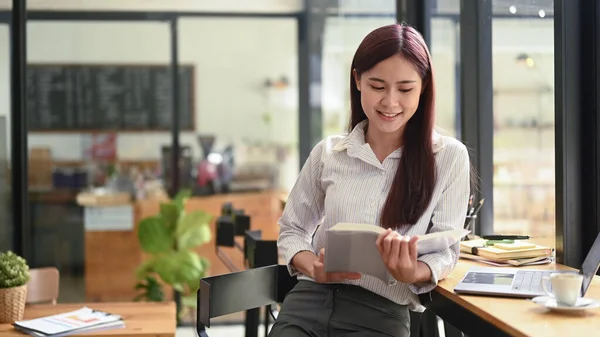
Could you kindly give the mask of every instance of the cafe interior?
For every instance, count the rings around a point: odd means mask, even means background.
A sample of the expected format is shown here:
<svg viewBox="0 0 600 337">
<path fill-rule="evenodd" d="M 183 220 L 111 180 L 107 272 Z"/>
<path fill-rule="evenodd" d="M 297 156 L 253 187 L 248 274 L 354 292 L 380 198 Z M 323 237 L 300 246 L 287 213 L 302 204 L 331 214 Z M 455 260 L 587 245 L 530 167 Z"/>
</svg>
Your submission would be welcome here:
<svg viewBox="0 0 600 337">
<path fill-rule="evenodd" d="M 599 82 L 596 76 L 600 52 L 599 10 L 584 10 L 587 6 L 600 7 L 595 1 L 577 0 L 177 0 L 92 0 L 20 1 L 0 0 L 0 136 L 4 140 L 0 146 L 0 252 L 11 250 L 23 257 L 31 268 L 56 268 L 60 274 L 56 303 L 106 303 L 150 300 L 155 284 L 163 287 L 160 301 L 172 301 L 189 310 L 177 314 L 177 337 L 195 336 L 197 323 L 195 293 L 181 294 L 173 289 L 173 283 L 143 271 L 153 256 L 143 237 L 161 234 L 143 230 L 144 221 L 164 214 L 165 205 L 187 192 L 186 209 L 206 221 L 192 248 L 202 262 L 201 277 L 223 275 L 248 269 L 247 256 L 237 245 L 219 247 L 217 231 L 223 216 L 237 214 L 266 240 L 276 240 L 286 199 L 312 147 L 325 136 L 347 132 L 350 104 L 348 85 L 350 63 L 359 43 L 371 29 L 404 20 L 420 30 L 430 48 L 436 80 L 436 131 L 457 138 L 467 146 L 480 183 L 472 189 L 472 203 L 483 204 L 472 224 L 472 235 L 521 235 L 552 249 L 553 261 L 578 269 L 600 230 Z M 254 336 L 247 331 L 247 310 L 214 318 L 208 332 L 212 336 Z M 450 335 L 451 327 L 438 317 L 438 336 Z M 594 29 L 581 29 L 585 22 L 592 22 Z"/>
</svg>

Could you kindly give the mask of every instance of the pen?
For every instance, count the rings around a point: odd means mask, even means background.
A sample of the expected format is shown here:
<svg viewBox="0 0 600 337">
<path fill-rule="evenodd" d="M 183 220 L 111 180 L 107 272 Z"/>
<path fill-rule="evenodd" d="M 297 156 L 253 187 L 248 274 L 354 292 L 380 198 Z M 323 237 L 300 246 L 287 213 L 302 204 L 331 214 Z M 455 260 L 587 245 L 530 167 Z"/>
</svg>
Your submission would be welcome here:
<svg viewBox="0 0 600 337">
<path fill-rule="evenodd" d="M 530 236 L 512 235 L 488 235 L 486 236 L 482 236 L 483 239 L 488 240 L 500 240 L 498 241 L 505 240 L 525 240 L 530 239 Z"/>
<path fill-rule="evenodd" d="M 467 215 L 471 215 L 472 214 L 474 210 L 473 203 L 474 196 L 472 193 L 469 199 L 469 203 L 467 211 Z"/>
<path fill-rule="evenodd" d="M 485 200 L 486 199 L 481 199 L 478 204 L 477 207 L 473 208 L 469 215 L 472 216 L 477 215 L 481 209 Z"/>
</svg>

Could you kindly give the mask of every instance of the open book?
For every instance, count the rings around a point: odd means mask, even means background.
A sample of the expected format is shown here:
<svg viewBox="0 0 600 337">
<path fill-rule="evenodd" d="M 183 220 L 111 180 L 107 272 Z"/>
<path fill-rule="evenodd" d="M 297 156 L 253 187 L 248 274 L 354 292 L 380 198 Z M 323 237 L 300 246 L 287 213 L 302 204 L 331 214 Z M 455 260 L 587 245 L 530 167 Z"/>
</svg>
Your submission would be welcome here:
<svg viewBox="0 0 600 337">
<path fill-rule="evenodd" d="M 339 223 L 327 230 L 326 237 L 325 256 L 324 267 L 326 272 L 356 272 L 376 277 L 387 283 L 392 281 L 375 243 L 377 238 L 385 229 L 379 226 L 369 224 Z M 453 230 L 420 235 L 417 244 L 418 256 L 444 250 L 457 243 L 471 231 L 463 229 Z"/>
</svg>

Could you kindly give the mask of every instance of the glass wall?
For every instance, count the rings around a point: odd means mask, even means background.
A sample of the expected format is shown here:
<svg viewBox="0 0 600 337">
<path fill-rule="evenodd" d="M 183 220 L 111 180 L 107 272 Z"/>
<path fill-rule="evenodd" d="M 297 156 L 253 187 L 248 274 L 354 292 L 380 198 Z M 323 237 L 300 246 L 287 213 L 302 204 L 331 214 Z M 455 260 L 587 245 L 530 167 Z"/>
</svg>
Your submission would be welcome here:
<svg viewBox="0 0 600 337">
<path fill-rule="evenodd" d="M 0 150 L 0 252 L 13 249 L 13 236 L 14 226 L 12 218 L 12 208 L 11 204 L 12 194 L 12 190 L 10 164 L 11 144 L 10 121 L 11 101 L 10 90 L 11 83 L 10 76 L 10 48 L 9 25 L 0 23 L 0 143 L 1 141 Z"/>
<path fill-rule="evenodd" d="M 134 230 L 133 208 L 129 201 L 108 203 L 119 206 L 103 208 L 82 207 L 76 200 L 79 193 L 90 188 L 108 190 L 138 196 L 140 182 L 158 180 L 161 173 L 161 147 L 170 145 L 171 97 L 170 39 L 168 24 L 159 22 L 114 21 L 29 21 L 27 29 L 27 111 L 29 119 L 29 192 L 31 223 L 32 259 L 29 263 L 32 268 L 54 266 L 60 270 L 60 302 L 132 300 L 135 295 L 135 270 L 140 262 L 140 251 Z"/>
<path fill-rule="evenodd" d="M 341 1 L 338 14 L 327 19 L 324 32 L 322 73 L 323 77 L 323 132 L 324 136 L 347 131 L 350 109 L 348 87 L 350 65 L 354 54 L 358 46 L 366 34 L 378 27 L 396 22 L 395 1 L 381 0 L 367 7 L 365 3 L 354 1 Z M 432 8 L 430 51 L 432 55 L 433 64 L 436 75 L 437 92 L 436 103 L 436 125 L 439 132 L 455 136 L 457 128 L 456 119 L 458 101 L 456 84 L 458 79 L 459 61 L 457 57 L 459 49 L 458 12 L 458 7 L 451 3 L 444 3 L 442 7 Z"/>
<path fill-rule="evenodd" d="M 180 132 L 180 142 L 189 152 L 195 174 L 190 181 L 181 185 L 193 187 L 196 195 L 204 195 L 237 192 L 271 190 L 289 191 L 295 182 L 298 172 L 298 74 L 297 21 L 293 18 L 197 18 L 189 17 L 178 20 L 179 42 L 179 61 L 181 65 L 193 67 L 195 72 L 193 95 L 195 108 L 194 127 Z M 213 177 L 204 168 L 213 165 L 218 168 L 218 175 Z"/>
<path fill-rule="evenodd" d="M 553 6 L 552 1 L 521 0 L 517 1 L 494 1 L 493 38 L 494 130 L 494 230 L 499 233 L 530 235 L 547 245 L 554 246 L 555 229 L 554 94 L 554 51 Z"/>
<path fill-rule="evenodd" d="M 371 2 L 351 1 L 340 1 L 338 13 L 327 18 L 325 24 L 323 40 L 322 83 L 322 106 L 323 132 L 324 136 L 346 132 L 348 126 L 350 114 L 350 103 L 349 90 L 350 70 L 353 56 L 364 37 L 373 30 L 382 26 L 396 23 L 396 0 L 380 0 Z"/>
<path fill-rule="evenodd" d="M 436 86 L 436 124 L 438 132 L 457 137 L 458 123 L 458 114 L 460 110 L 459 101 L 460 88 L 458 88 L 460 71 L 460 54 L 459 15 L 453 15 L 437 16 L 435 13 L 431 20 L 431 43 L 430 50 L 435 74 Z"/>
<path fill-rule="evenodd" d="M 436 130 L 441 133 L 460 138 L 458 133 L 460 118 L 460 48 L 460 10 L 458 1 L 448 0 L 444 1 L 432 1 L 434 7 L 431 10 L 431 33 L 430 50 L 435 74 L 436 86 Z"/>
</svg>

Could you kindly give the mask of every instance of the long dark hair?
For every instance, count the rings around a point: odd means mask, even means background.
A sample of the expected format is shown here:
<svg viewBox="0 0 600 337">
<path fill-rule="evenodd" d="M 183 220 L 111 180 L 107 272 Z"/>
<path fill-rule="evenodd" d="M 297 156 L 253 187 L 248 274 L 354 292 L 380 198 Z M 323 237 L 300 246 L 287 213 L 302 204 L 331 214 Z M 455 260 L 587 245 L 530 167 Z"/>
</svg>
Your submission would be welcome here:
<svg viewBox="0 0 600 337">
<path fill-rule="evenodd" d="M 381 27 L 368 34 L 360 44 L 353 58 L 350 75 L 351 117 L 349 128 L 351 132 L 357 124 L 368 118 L 362 108 L 360 94 L 355 81 L 353 70 L 360 76 L 380 62 L 392 56 L 399 54 L 412 63 L 421 77 L 423 87 L 417 110 L 411 119 L 407 122 L 403 136 L 403 146 L 401 159 L 381 216 L 381 225 L 386 228 L 397 228 L 403 225 L 414 225 L 422 215 L 430 203 L 436 180 L 435 158 L 433 152 L 432 135 L 435 121 L 434 108 L 435 92 L 430 54 L 422 36 L 416 29 L 405 24 L 395 24 Z"/>
</svg>

